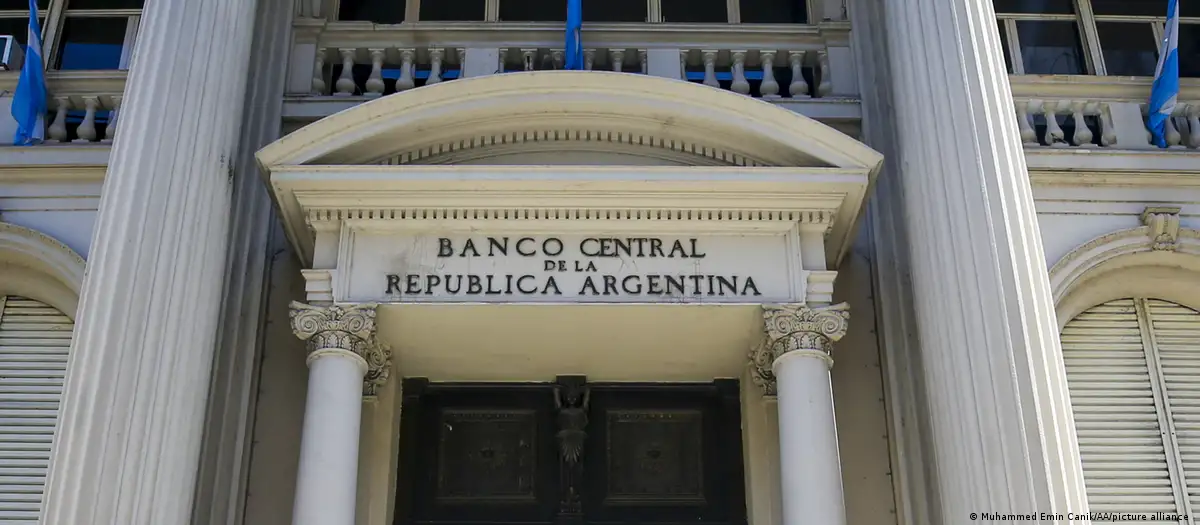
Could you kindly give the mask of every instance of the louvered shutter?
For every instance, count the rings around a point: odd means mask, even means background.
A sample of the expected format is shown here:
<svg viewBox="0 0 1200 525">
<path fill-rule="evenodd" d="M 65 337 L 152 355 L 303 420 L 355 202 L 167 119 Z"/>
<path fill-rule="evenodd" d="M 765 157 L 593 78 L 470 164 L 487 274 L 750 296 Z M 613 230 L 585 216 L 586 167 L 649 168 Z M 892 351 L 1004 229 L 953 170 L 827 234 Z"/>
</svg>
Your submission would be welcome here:
<svg viewBox="0 0 1200 525">
<path fill-rule="evenodd" d="M 43 492 L 50 450 L 63 383 L 73 326 L 70 319 L 54 308 L 36 301 L 14 296 L 0 296 L 0 523 L 36 523 Z"/>
<path fill-rule="evenodd" d="M 1160 419 L 1151 378 L 1152 369 L 1147 360 L 1134 299 L 1109 302 L 1088 310 L 1066 324 L 1062 333 L 1062 348 L 1077 432 L 1089 504 L 1092 512 L 1177 512 L 1177 506 L 1168 465 L 1167 452 L 1161 432 L 1166 426 Z"/>
<path fill-rule="evenodd" d="M 1179 451 L 1187 486 L 1186 491 L 1193 510 L 1200 509 L 1200 313 L 1179 305 L 1152 299 L 1147 301 L 1149 318 L 1153 327 L 1153 337 L 1158 353 L 1164 378 L 1164 388 L 1173 419 Z"/>
</svg>

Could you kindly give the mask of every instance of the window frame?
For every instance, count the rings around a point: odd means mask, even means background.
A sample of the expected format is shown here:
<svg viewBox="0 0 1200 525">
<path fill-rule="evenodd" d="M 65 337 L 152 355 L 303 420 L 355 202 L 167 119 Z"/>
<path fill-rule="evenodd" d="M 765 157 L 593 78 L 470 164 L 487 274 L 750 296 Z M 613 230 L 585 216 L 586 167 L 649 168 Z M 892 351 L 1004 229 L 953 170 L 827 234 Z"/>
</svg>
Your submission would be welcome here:
<svg viewBox="0 0 1200 525">
<path fill-rule="evenodd" d="M 40 9 L 38 15 L 41 23 L 43 54 L 47 70 L 59 70 L 54 65 L 58 63 L 64 26 L 66 18 L 127 18 L 125 37 L 122 46 L 122 54 L 119 67 L 114 70 L 100 70 L 104 71 L 123 71 L 129 68 L 133 54 L 133 49 L 143 9 L 70 9 L 69 0 L 50 0 L 44 10 Z M 28 19 L 28 10 L 0 10 L 0 18 L 15 19 Z"/>
<path fill-rule="evenodd" d="M 661 0 L 645 0 L 647 17 L 644 23 L 664 23 Z M 405 16 L 403 24 L 420 23 L 420 5 L 422 0 L 405 0 Z M 477 22 L 508 22 L 499 20 L 500 2 L 520 0 L 486 0 L 484 19 Z M 713 24 L 727 23 L 732 24 L 742 24 L 740 13 L 740 0 L 725 0 L 726 4 L 727 18 L 726 22 L 714 22 Z M 805 9 L 808 22 L 804 24 L 797 24 L 785 23 L 791 25 L 812 25 L 814 20 L 822 20 L 816 15 L 819 10 L 818 2 L 831 0 L 805 1 Z M 325 6 L 329 8 L 335 19 L 340 15 L 340 0 L 324 0 Z M 610 22 L 614 23 L 632 23 L 630 22 Z M 523 23 L 518 20 L 514 23 Z"/>
</svg>

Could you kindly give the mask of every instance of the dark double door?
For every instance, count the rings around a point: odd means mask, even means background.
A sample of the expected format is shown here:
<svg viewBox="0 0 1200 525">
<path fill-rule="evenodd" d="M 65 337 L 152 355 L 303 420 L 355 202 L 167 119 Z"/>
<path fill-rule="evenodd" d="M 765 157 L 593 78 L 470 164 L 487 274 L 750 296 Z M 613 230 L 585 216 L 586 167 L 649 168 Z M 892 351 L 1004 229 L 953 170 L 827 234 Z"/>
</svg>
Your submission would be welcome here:
<svg viewBox="0 0 1200 525">
<path fill-rule="evenodd" d="M 452 384 L 413 379 L 405 380 L 396 524 L 464 524 L 745 524 L 745 504 L 738 385 L 734 379 L 702 384 L 658 384 L 590 383 L 573 375 L 548 384 Z"/>
</svg>

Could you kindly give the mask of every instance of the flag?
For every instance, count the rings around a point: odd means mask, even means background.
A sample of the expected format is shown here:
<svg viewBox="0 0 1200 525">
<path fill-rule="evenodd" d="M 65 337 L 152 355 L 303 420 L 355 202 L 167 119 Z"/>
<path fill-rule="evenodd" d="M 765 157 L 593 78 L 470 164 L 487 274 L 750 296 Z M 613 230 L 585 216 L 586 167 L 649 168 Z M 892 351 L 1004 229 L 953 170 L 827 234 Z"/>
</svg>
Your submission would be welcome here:
<svg viewBox="0 0 1200 525">
<path fill-rule="evenodd" d="M 14 139 L 14 145 L 31 145 L 41 143 L 44 139 L 47 92 L 44 77 L 44 63 L 42 55 L 42 42 L 37 13 L 36 0 L 29 0 L 30 12 L 27 43 L 21 72 L 11 105 L 11 113 L 19 126 Z"/>
<path fill-rule="evenodd" d="M 582 11 L 581 0 L 567 0 L 567 17 L 565 51 L 565 70 L 584 70 L 584 56 L 581 41 Z"/>
<path fill-rule="evenodd" d="M 1168 147 L 1165 135 L 1167 122 L 1175 108 L 1179 91 L 1178 32 L 1179 25 L 1178 16 L 1178 0 L 1168 0 L 1168 10 L 1163 44 L 1161 50 L 1149 101 L 1149 127 L 1153 137 L 1154 144 L 1162 148 Z"/>
</svg>

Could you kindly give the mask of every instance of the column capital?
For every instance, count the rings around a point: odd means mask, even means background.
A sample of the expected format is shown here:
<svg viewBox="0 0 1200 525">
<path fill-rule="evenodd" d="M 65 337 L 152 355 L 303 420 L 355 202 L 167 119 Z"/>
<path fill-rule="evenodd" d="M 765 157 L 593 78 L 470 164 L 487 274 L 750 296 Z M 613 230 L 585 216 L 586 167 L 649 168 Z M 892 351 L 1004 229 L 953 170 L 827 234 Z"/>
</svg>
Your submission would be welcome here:
<svg viewBox="0 0 1200 525">
<path fill-rule="evenodd" d="M 376 304 L 314 306 L 299 302 L 291 302 L 289 316 L 293 332 L 299 339 L 306 341 L 308 354 L 312 356 L 316 351 L 333 349 L 348 351 L 360 357 L 365 361 L 367 370 L 364 379 L 363 396 L 373 398 L 390 376 L 391 362 L 391 350 L 376 337 Z"/>
<path fill-rule="evenodd" d="M 832 366 L 831 352 L 833 343 L 841 339 L 847 332 L 850 313 L 847 302 L 830 306 L 812 307 L 802 304 L 763 305 L 765 339 L 749 352 L 751 378 L 768 396 L 775 395 L 776 388 L 773 366 L 778 359 L 790 352 L 800 352 L 823 359 Z"/>
</svg>

